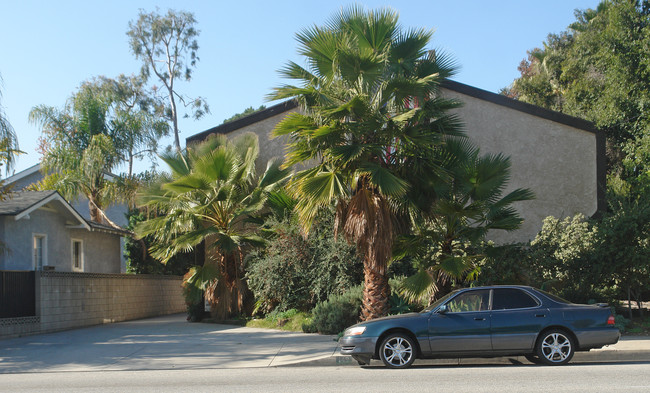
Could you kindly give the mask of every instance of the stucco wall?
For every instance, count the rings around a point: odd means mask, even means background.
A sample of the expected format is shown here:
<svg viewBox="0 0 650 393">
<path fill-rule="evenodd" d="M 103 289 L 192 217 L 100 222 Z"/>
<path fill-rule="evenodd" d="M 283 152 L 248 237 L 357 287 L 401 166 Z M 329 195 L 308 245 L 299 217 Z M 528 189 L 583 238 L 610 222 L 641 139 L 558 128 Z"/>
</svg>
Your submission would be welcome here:
<svg viewBox="0 0 650 393">
<path fill-rule="evenodd" d="M 511 179 L 505 193 L 509 192 L 517 188 L 530 188 L 535 194 L 536 200 L 517 203 L 516 207 L 524 219 L 523 227 L 516 232 L 494 231 L 488 236 L 497 243 L 532 240 L 541 228 L 542 219 L 550 215 L 561 217 L 582 213 L 588 217 L 597 212 L 597 167 L 596 134 L 582 130 L 449 90 L 442 90 L 445 96 L 460 99 L 465 105 L 457 111 L 464 123 L 467 136 L 480 147 L 482 153 L 502 153 L 511 159 Z"/>
<path fill-rule="evenodd" d="M 511 232 L 496 230 L 488 234 L 488 238 L 498 243 L 524 242 L 534 238 L 541 228 L 543 219 L 548 216 L 565 217 L 580 212 L 589 217 L 597 212 L 599 197 L 598 174 L 599 158 L 605 151 L 598 151 L 597 137 L 595 133 L 528 113 L 529 109 L 522 111 L 484 99 L 478 98 L 443 87 L 442 94 L 448 97 L 460 99 L 465 105 L 457 111 L 465 125 L 466 135 L 480 148 L 482 153 L 502 153 L 511 159 L 511 178 L 506 193 L 518 188 L 529 188 L 536 194 L 536 200 L 517 203 L 515 207 L 525 220 L 519 230 Z M 286 138 L 269 139 L 270 131 L 291 111 L 286 111 L 229 132 L 228 136 L 233 137 L 246 132 L 254 132 L 259 136 L 261 153 L 258 166 L 265 165 L 267 158 L 284 155 Z M 482 95 L 495 95 L 481 90 Z M 465 86 L 471 90 L 477 89 Z"/>
<path fill-rule="evenodd" d="M 259 139 L 259 143 L 260 151 L 256 165 L 257 174 L 261 174 L 266 169 L 266 165 L 269 160 L 275 157 L 283 158 L 284 156 L 287 137 L 282 137 L 272 138 L 271 131 L 287 114 L 297 111 L 297 108 L 268 118 L 263 120 L 238 129 L 229 133 L 227 138 L 235 138 L 245 133 L 251 132 L 256 134 Z"/>
<path fill-rule="evenodd" d="M 182 277 L 174 276 L 72 273 L 50 272 L 38 272 L 37 277 L 37 316 L 33 317 L 0 319 L 0 337 L 7 337 L 48 332 L 157 316 L 183 312 L 185 307 L 181 286 Z"/>
<path fill-rule="evenodd" d="M 57 271 L 68 272 L 72 271 L 72 239 L 82 240 L 84 271 L 99 273 L 121 273 L 121 261 L 120 236 L 102 232 L 91 232 L 85 229 L 71 229 L 66 227 L 66 219 L 65 215 L 52 211 L 37 209 L 27 217 L 16 221 L 13 216 L 0 217 L 0 223 L 4 235 L 2 240 L 8 250 L 1 258 L 0 267 L 5 270 L 34 270 L 33 249 L 33 235 L 38 234 L 46 235 L 45 256 L 44 265 L 53 267 Z"/>
</svg>

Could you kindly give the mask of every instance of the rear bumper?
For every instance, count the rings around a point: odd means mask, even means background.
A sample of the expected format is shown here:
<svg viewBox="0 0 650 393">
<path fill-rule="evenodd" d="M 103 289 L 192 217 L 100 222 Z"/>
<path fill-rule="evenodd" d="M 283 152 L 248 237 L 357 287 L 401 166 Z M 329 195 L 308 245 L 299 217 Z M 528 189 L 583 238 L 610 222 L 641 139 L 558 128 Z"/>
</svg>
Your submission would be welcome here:
<svg viewBox="0 0 650 393">
<path fill-rule="evenodd" d="M 377 341 L 378 337 L 349 336 L 348 336 L 345 336 L 339 339 L 340 353 L 343 355 L 353 355 L 374 356 Z"/>
<path fill-rule="evenodd" d="M 617 328 L 607 327 L 609 328 L 593 329 L 586 331 L 577 331 L 575 332 L 580 350 L 586 350 L 598 348 L 608 345 L 616 344 L 620 338 L 620 332 Z"/>
</svg>

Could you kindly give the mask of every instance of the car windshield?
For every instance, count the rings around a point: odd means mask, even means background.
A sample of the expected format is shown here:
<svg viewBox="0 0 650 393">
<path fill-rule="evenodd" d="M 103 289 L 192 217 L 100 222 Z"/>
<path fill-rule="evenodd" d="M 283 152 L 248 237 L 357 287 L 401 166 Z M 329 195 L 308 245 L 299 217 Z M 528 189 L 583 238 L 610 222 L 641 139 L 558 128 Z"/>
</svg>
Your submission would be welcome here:
<svg viewBox="0 0 650 393">
<path fill-rule="evenodd" d="M 454 295 L 459 291 L 457 290 L 453 291 L 439 299 L 427 307 L 423 310 L 420 312 L 429 312 L 434 309 L 447 300 L 453 295 Z"/>
<path fill-rule="evenodd" d="M 564 299 L 545 291 L 538 289 L 538 291 L 547 297 L 556 302 L 564 304 L 572 304 L 572 303 Z"/>
</svg>

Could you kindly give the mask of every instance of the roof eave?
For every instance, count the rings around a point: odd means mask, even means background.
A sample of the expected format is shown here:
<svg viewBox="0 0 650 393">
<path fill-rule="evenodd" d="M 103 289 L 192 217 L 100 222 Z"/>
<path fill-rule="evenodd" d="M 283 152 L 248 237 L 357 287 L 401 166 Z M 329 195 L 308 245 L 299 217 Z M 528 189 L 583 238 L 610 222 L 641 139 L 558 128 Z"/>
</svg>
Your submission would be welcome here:
<svg viewBox="0 0 650 393">
<path fill-rule="evenodd" d="M 53 201 L 57 201 L 61 203 L 67 211 L 69 211 L 81 225 L 85 228 L 90 231 L 91 229 L 89 225 L 83 217 L 57 192 L 54 193 L 20 212 L 13 217 L 17 221 L 27 216 L 34 211 L 49 203 Z"/>
</svg>

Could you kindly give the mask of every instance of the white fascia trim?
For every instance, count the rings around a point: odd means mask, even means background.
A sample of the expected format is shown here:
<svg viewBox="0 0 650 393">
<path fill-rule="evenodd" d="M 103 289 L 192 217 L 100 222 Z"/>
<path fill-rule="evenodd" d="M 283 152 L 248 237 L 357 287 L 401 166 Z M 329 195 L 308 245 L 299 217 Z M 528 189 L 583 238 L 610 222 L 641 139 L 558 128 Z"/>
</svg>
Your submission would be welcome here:
<svg viewBox="0 0 650 393">
<path fill-rule="evenodd" d="M 17 221 L 34 211 L 50 202 L 55 200 L 61 202 L 64 207 L 80 222 L 83 227 L 89 231 L 92 230 L 90 226 L 82 216 L 73 208 L 69 204 L 60 194 L 55 193 L 50 196 L 44 199 L 25 210 L 15 216 L 15 220 Z"/>
<path fill-rule="evenodd" d="M 5 184 L 11 184 L 22 179 L 23 178 L 28 176 L 41 170 L 41 163 L 39 163 L 18 173 L 9 177 L 4 180 Z"/>
</svg>

